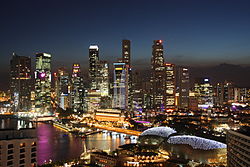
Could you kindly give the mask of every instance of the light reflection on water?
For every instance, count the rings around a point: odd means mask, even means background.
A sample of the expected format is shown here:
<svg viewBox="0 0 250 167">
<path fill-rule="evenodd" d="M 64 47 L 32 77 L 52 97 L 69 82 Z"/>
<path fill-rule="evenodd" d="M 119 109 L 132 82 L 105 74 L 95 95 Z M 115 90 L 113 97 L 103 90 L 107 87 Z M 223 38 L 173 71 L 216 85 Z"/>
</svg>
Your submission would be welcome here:
<svg viewBox="0 0 250 167">
<path fill-rule="evenodd" d="M 125 144 L 125 138 L 111 133 L 100 133 L 89 136 L 85 139 L 76 136 L 69 133 L 56 128 L 49 124 L 39 123 L 37 127 L 38 143 L 38 164 L 40 165 L 44 163 L 44 161 L 49 161 L 50 159 L 54 161 L 58 161 L 68 159 L 73 159 L 78 157 L 83 153 L 85 146 L 87 150 L 88 149 L 97 149 L 114 151 L 119 146 Z M 130 141 L 135 143 L 135 139 Z"/>
<path fill-rule="evenodd" d="M 121 145 L 125 144 L 126 142 L 124 138 L 125 136 L 124 134 L 121 136 L 116 133 L 100 133 L 89 136 L 85 139 L 81 138 L 59 129 L 50 124 L 41 123 L 36 124 L 38 141 L 37 148 L 37 157 L 38 165 L 42 164 L 46 161 L 47 163 L 50 159 L 53 161 L 58 161 L 77 158 L 81 155 L 84 150 L 84 148 L 89 149 L 93 149 L 95 148 L 103 150 L 108 150 L 113 151 Z M 16 129 L 23 128 L 32 127 L 32 123 L 27 121 L 20 120 L 7 118 L 8 119 L 0 119 L 0 128 L 3 129 L 8 128 L 8 129 L 12 128 Z M 132 139 L 130 143 L 135 143 L 137 139 Z"/>
</svg>

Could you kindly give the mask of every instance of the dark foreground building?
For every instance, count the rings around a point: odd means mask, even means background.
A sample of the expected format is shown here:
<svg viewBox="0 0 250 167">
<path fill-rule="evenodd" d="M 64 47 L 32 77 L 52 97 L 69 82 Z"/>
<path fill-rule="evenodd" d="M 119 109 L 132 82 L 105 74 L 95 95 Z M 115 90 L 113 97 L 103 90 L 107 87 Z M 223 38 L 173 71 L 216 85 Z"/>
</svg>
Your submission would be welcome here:
<svg viewBox="0 0 250 167">
<path fill-rule="evenodd" d="M 36 145 L 37 141 L 36 134 L 36 130 L 33 128 L 29 129 L 22 129 L 18 130 L 2 129 L 0 131 L 0 167 L 33 167 L 37 166 L 37 156 L 36 149 L 37 151 Z"/>
<path fill-rule="evenodd" d="M 227 162 L 228 167 L 249 167 L 250 165 L 250 127 L 241 127 L 238 131 L 234 131 L 230 130 L 227 132 Z"/>
</svg>

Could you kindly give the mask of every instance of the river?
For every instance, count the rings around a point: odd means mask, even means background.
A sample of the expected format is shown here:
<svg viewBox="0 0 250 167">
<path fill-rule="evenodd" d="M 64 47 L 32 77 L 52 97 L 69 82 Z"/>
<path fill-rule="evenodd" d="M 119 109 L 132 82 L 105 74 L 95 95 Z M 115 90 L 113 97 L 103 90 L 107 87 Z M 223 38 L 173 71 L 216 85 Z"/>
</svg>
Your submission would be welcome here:
<svg viewBox="0 0 250 167">
<path fill-rule="evenodd" d="M 37 127 L 37 138 L 38 142 L 37 149 L 37 157 L 38 165 L 41 165 L 50 160 L 54 161 L 58 161 L 77 158 L 81 155 L 84 150 L 89 149 L 97 148 L 98 149 L 114 151 L 120 145 L 125 144 L 125 139 L 120 135 L 116 135 L 116 133 L 100 133 L 88 136 L 86 139 L 83 139 L 70 133 L 64 131 L 55 127 L 51 124 L 43 123 L 32 124 L 31 122 L 25 121 L 8 118 L 6 119 L 0 119 L 0 129 L 9 128 L 25 128 L 35 126 Z M 134 139 L 130 142 L 136 142 Z"/>
</svg>

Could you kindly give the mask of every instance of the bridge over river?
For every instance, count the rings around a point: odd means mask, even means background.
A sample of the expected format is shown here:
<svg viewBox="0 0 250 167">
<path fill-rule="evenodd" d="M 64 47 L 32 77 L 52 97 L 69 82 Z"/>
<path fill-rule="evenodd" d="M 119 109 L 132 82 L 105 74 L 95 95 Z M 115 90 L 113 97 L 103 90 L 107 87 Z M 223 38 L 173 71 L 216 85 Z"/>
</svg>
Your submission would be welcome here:
<svg viewBox="0 0 250 167">
<path fill-rule="evenodd" d="M 97 124 L 93 124 L 92 126 L 97 127 L 95 128 L 111 131 L 121 133 L 122 133 L 129 135 L 138 136 L 143 132 L 132 130 L 119 128 L 113 127 L 102 126 Z"/>
</svg>

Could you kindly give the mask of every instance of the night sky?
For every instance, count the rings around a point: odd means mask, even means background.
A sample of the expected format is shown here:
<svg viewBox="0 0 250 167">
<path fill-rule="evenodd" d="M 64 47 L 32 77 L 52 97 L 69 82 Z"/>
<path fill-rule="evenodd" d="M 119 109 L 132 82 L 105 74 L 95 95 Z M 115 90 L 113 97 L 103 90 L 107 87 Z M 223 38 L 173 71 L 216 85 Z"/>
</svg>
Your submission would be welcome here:
<svg viewBox="0 0 250 167">
<path fill-rule="evenodd" d="M 249 65 L 250 61 L 250 0 L 244 0 L 156 0 L 88 0 L 19 0 L 15 1 L 9 0 L 2 0 L 0 3 L 0 55 L 1 59 L 0 64 L 0 75 L 2 84 L 8 80 L 9 62 L 11 57 L 11 53 L 15 51 L 18 55 L 34 57 L 35 52 L 47 52 L 52 54 L 54 67 L 61 66 L 70 66 L 74 62 L 79 62 L 83 66 L 87 67 L 88 55 L 88 46 L 91 44 L 98 44 L 100 49 L 100 58 L 103 60 L 114 61 L 121 56 L 121 39 L 130 39 L 132 44 L 132 59 L 134 66 L 140 67 L 150 63 L 152 48 L 152 41 L 156 39 L 162 39 L 164 42 L 165 60 L 173 63 L 192 66 L 206 66 L 217 65 L 223 63 Z"/>
</svg>

